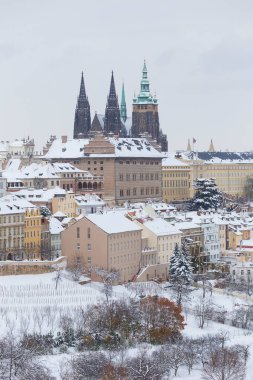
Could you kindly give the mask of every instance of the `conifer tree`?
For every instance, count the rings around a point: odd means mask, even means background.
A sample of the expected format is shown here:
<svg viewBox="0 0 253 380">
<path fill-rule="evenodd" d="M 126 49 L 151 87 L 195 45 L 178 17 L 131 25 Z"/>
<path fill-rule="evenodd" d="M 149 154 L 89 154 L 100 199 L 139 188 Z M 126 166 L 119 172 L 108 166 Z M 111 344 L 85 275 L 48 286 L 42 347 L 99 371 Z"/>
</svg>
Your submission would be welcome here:
<svg viewBox="0 0 253 380">
<path fill-rule="evenodd" d="M 190 209 L 193 211 L 197 211 L 201 209 L 207 210 L 212 208 L 216 210 L 218 208 L 222 206 L 223 202 L 223 197 L 222 193 L 218 191 L 215 181 L 213 178 L 207 179 L 202 178 L 198 178 L 195 182 L 195 186 L 196 192 L 190 203 Z"/>
</svg>

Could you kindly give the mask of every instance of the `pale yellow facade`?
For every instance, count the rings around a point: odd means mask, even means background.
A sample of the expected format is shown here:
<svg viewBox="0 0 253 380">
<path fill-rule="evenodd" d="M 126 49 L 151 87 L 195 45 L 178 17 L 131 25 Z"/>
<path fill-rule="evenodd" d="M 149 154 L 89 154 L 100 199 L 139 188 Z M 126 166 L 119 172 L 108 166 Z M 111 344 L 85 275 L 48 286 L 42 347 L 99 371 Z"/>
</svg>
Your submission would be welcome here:
<svg viewBox="0 0 253 380">
<path fill-rule="evenodd" d="M 77 215 L 76 205 L 75 198 L 75 194 L 72 192 L 66 192 L 66 194 L 62 196 L 58 196 L 53 198 L 52 201 L 52 214 L 54 214 L 59 211 L 66 215 L 68 217 L 76 217 Z"/>
<path fill-rule="evenodd" d="M 178 166 L 174 165 L 170 166 L 162 165 L 162 194 L 164 202 L 179 201 L 184 201 L 190 199 L 192 182 L 191 177 L 191 168 L 188 166 Z"/>
<path fill-rule="evenodd" d="M 230 195 L 235 196 L 240 196 L 244 195 L 244 190 L 247 178 L 249 177 L 253 177 L 253 163 L 235 163 L 231 162 L 223 163 L 206 163 L 199 161 L 190 162 L 192 173 L 192 181 L 193 181 L 197 178 L 215 178 L 218 189 L 223 192 Z M 191 187 L 192 191 L 192 195 L 194 194 L 193 182 Z"/>
<path fill-rule="evenodd" d="M 26 209 L 24 223 L 25 221 L 24 230 L 24 251 L 26 259 L 40 259 L 41 247 L 41 217 L 39 208 Z"/>
</svg>

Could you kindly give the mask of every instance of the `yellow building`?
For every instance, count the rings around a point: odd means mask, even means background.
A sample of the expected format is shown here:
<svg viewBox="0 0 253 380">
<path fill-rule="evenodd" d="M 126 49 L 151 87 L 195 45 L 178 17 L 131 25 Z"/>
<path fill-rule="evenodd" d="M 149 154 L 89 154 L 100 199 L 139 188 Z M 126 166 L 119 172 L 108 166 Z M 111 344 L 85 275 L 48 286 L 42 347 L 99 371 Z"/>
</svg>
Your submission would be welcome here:
<svg viewBox="0 0 253 380">
<path fill-rule="evenodd" d="M 41 257 L 41 221 L 41 217 L 39 208 L 33 207 L 35 208 L 30 208 L 26 209 L 24 221 L 25 221 L 24 232 L 24 246 L 25 258 L 29 260 L 30 259 L 40 259 Z"/>
<path fill-rule="evenodd" d="M 162 193 L 164 202 L 179 201 L 183 201 L 188 200 L 191 196 L 191 189 L 192 185 L 191 174 L 191 169 L 190 165 L 179 160 L 171 156 L 172 157 L 167 157 L 162 160 Z"/>
<path fill-rule="evenodd" d="M 52 200 L 52 214 L 54 214 L 59 211 L 66 215 L 68 217 L 76 217 L 77 215 L 77 207 L 75 199 L 75 194 L 72 192 L 66 192 L 66 194 L 63 194 L 59 196 L 54 197 Z"/>
<path fill-rule="evenodd" d="M 194 152 L 186 153 L 180 155 L 182 161 L 190 166 L 192 174 L 191 195 L 193 195 L 194 191 L 193 182 L 198 178 L 215 178 L 218 189 L 225 193 L 236 197 L 244 195 L 246 182 L 248 178 L 253 178 L 253 153 L 217 152 L 204 152 L 192 153 Z"/>
</svg>

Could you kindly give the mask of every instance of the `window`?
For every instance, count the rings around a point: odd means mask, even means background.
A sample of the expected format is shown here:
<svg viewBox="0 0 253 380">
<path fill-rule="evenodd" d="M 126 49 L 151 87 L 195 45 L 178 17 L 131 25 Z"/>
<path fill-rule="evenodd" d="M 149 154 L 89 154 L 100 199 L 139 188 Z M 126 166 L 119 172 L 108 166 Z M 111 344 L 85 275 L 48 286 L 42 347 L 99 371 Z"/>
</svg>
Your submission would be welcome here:
<svg viewBox="0 0 253 380">
<path fill-rule="evenodd" d="M 122 181 L 123 181 L 123 174 L 120 174 L 119 176 L 119 180 Z"/>
<path fill-rule="evenodd" d="M 144 188 L 141 188 L 141 192 L 140 190 L 142 196 L 143 194 L 144 196 Z"/>
<path fill-rule="evenodd" d="M 137 190 L 136 188 L 133 188 L 133 196 L 136 196 Z"/>
<path fill-rule="evenodd" d="M 78 251 L 79 249 L 80 251 L 80 243 L 77 243 L 76 247 Z"/>
<path fill-rule="evenodd" d="M 87 232 L 87 238 L 90 239 L 91 235 L 90 227 L 88 227 Z"/>
<path fill-rule="evenodd" d="M 124 192 L 121 188 L 120 193 L 120 197 L 123 197 L 124 193 Z"/>
<path fill-rule="evenodd" d="M 126 180 L 129 181 L 130 181 L 130 174 L 126 174 Z"/>
<path fill-rule="evenodd" d="M 140 180 L 143 181 L 144 175 L 142 174 L 140 174 Z"/>
<path fill-rule="evenodd" d="M 136 174 L 133 174 L 132 177 L 133 181 L 136 181 Z"/>
<path fill-rule="evenodd" d="M 87 247 L 88 251 L 91 251 L 91 244 L 88 244 Z"/>
<path fill-rule="evenodd" d="M 80 228 L 78 226 L 76 230 L 77 234 L 77 238 L 80 238 Z"/>
<path fill-rule="evenodd" d="M 126 191 L 126 195 L 129 196 L 130 196 L 130 189 L 127 189 Z"/>
</svg>

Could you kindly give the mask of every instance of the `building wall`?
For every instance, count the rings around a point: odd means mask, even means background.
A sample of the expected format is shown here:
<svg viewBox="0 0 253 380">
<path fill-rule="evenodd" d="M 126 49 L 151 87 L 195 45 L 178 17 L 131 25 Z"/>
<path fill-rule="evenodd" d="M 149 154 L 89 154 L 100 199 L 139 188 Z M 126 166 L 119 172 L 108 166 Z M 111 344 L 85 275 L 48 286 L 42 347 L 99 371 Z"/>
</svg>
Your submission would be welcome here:
<svg viewBox="0 0 253 380">
<path fill-rule="evenodd" d="M 117 158 L 115 164 L 115 176 L 116 198 L 117 203 L 123 203 L 128 200 L 133 202 L 148 199 L 161 199 L 162 195 L 162 191 L 161 186 L 162 182 L 161 175 L 161 159 L 151 158 Z"/>
<path fill-rule="evenodd" d="M 25 221 L 24 230 L 24 246 L 25 258 L 28 259 L 39 259 L 40 257 L 41 243 L 41 219 L 40 210 L 36 208 L 33 209 L 28 209 L 27 211 L 26 209 L 24 223 Z"/>
<path fill-rule="evenodd" d="M 219 190 L 231 195 L 236 196 L 242 196 L 244 193 L 244 188 L 248 177 L 253 177 L 253 163 L 242 163 L 238 164 L 234 163 L 210 163 L 206 164 L 194 161 L 195 162 L 190 162 L 192 169 L 192 177 L 193 181 L 197 178 L 215 178 Z"/>
<path fill-rule="evenodd" d="M 23 244 L 24 240 L 24 210 L 23 212 L 10 214 L 1 214 L 0 217 L 0 260 L 12 260 L 18 258 L 23 258 L 24 248 Z"/>
<path fill-rule="evenodd" d="M 162 194 L 164 202 L 179 201 L 186 200 L 190 199 L 191 195 L 192 180 L 191 177 L 191 171 L 190 167 L 178 166 L 162 166 Z"/>
<path fill-rule="evenodd" d="M 80 263 L 80 264 L 86 267 L 94 266 L 108 270 L 114 269 L 119 271 L 121 281 L 126 281 L 131 280 L 138 271 L 140 267 L 141 255 L 141 231 L 126 232 L 114 234 L 108 234 L 84 217 L 63 231 L 61 235 L 62 239 L 62 254 L 67 257 L 69 267 Z"/>
<path fill-rule="evenodd" d="M 60 211 L 64 213 L 68 217 L 73 217 L 77 216 L 76 204 L 75 199 L 75 195 L 76 194 L 67 192 L 64 196 L 58 197 L 54 197 L 52 200 L 52 214 L 54 214 L 58 211 Z"/>
</svg>

